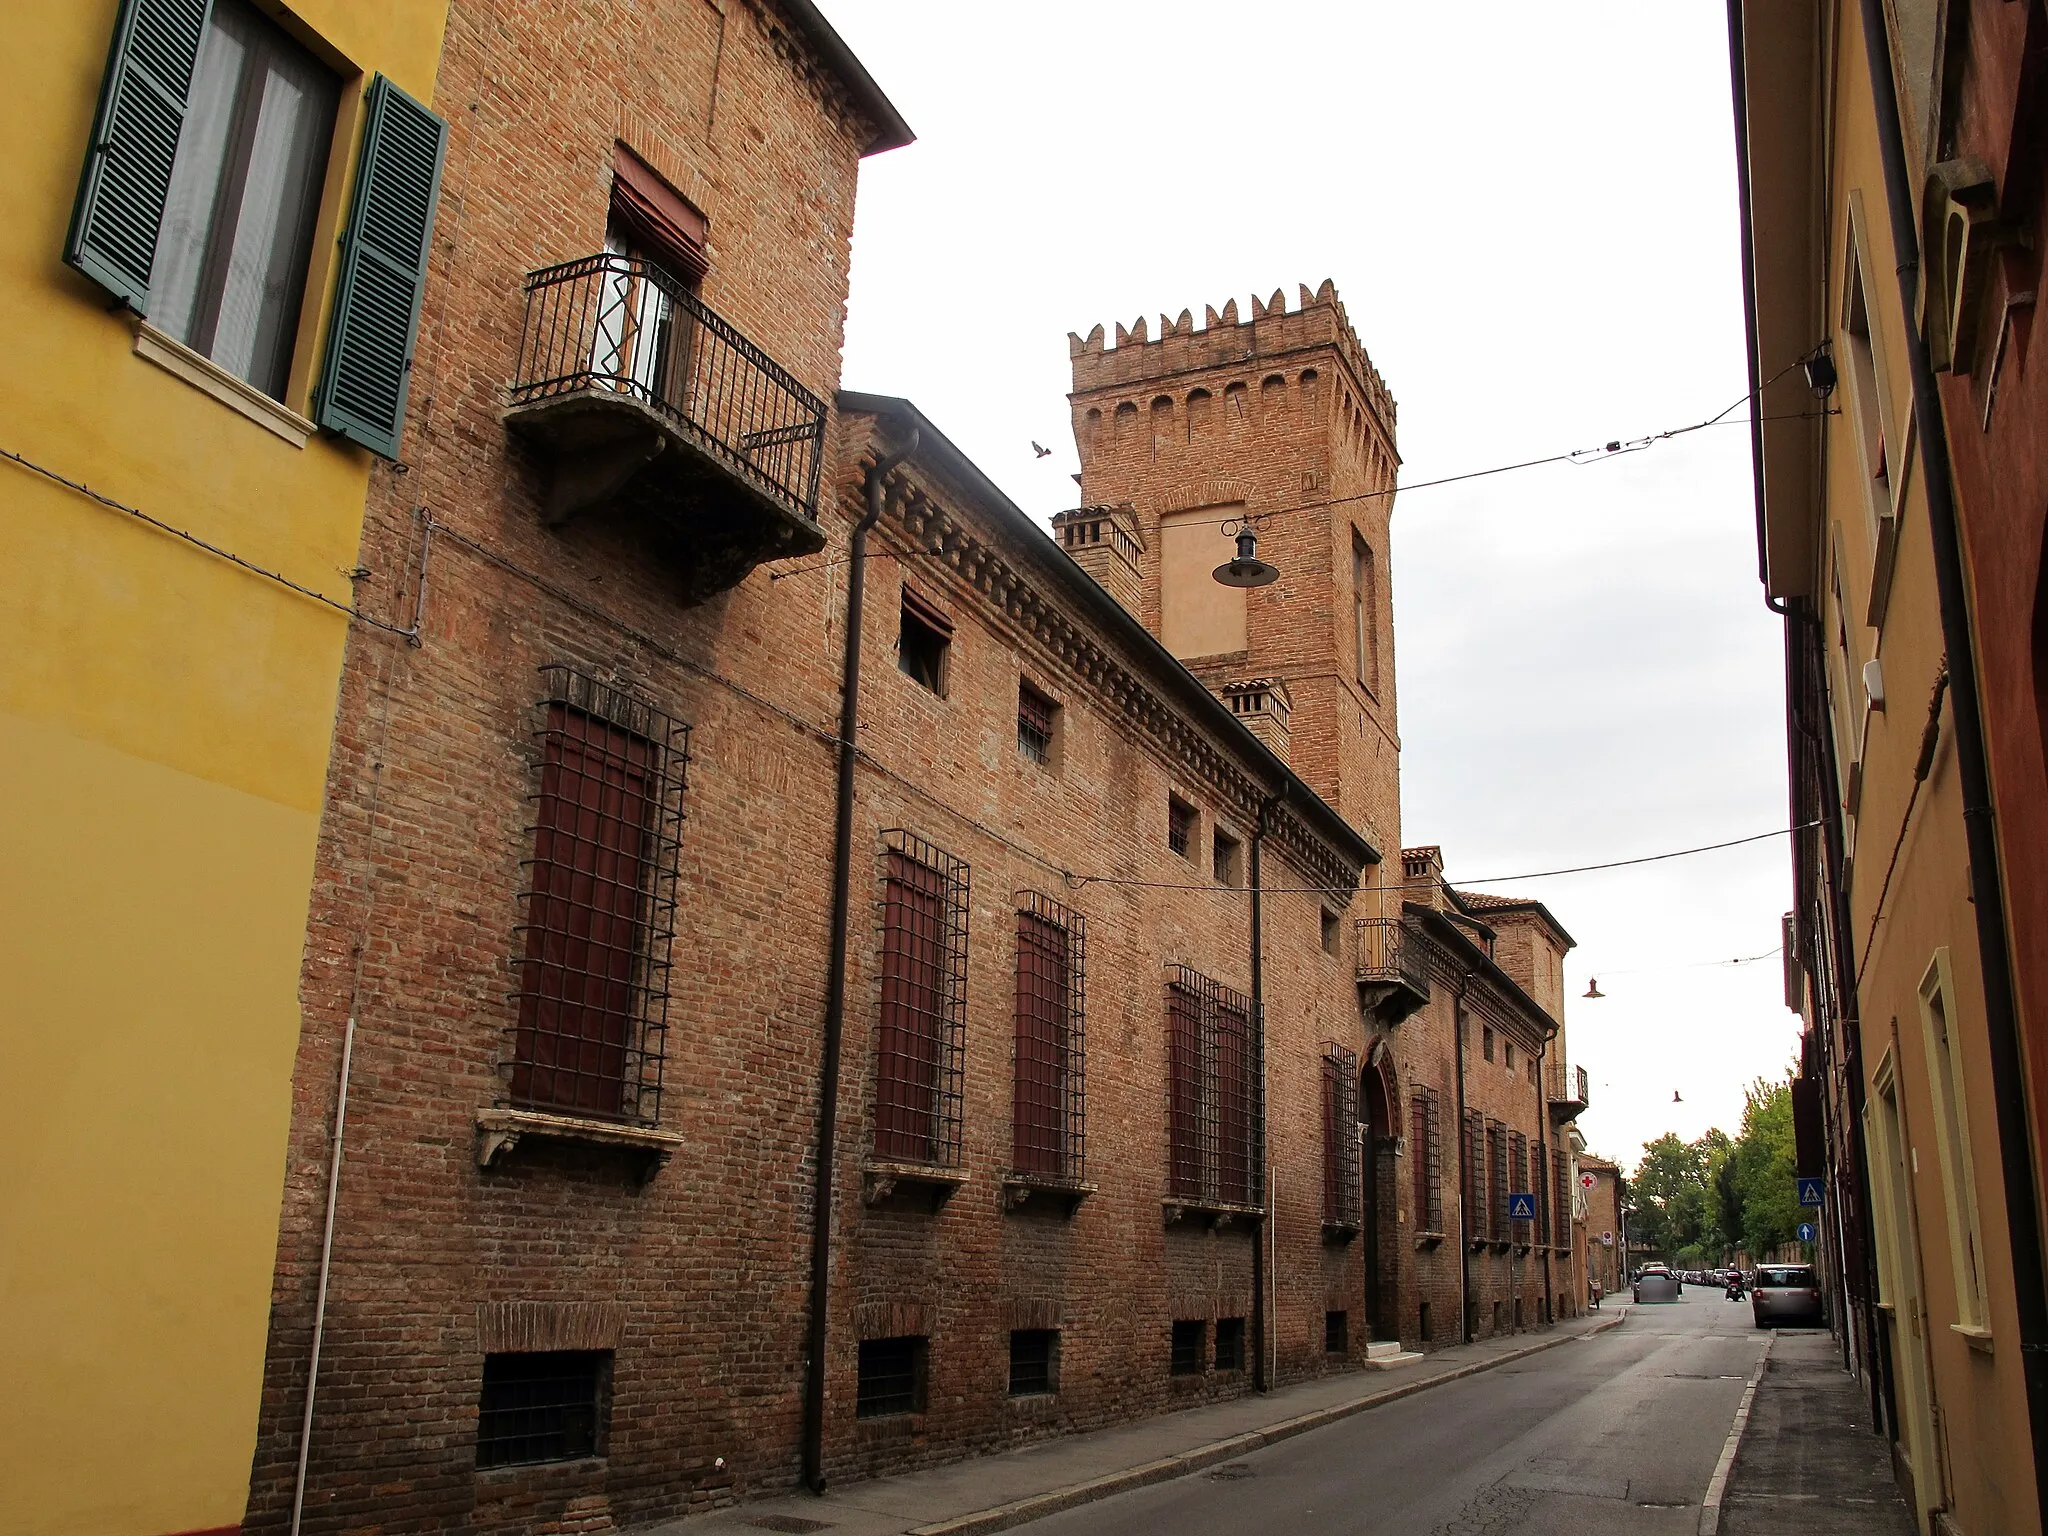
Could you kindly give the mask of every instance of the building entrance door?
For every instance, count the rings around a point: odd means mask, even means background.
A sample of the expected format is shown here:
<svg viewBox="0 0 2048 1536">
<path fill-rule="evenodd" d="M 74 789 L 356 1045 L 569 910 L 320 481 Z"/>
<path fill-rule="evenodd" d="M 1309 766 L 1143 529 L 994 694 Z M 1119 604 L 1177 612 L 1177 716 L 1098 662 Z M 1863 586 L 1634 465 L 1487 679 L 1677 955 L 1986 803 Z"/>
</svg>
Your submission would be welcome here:
<svg viewBox="0 0 2048 1536">
<path fill-rule="evenodd" d="M 1398 1243 L 1381 1228 L 1395 1217 L 1395 1141 L 1400 1129 L 1384 1044 L 1377 1049 L 1362 1072 L 1360 1088 L 1361 1183 L 1365 1316 L 1369 1340 L 1378 1341 L 1399 1340 Z"/>
</svg>

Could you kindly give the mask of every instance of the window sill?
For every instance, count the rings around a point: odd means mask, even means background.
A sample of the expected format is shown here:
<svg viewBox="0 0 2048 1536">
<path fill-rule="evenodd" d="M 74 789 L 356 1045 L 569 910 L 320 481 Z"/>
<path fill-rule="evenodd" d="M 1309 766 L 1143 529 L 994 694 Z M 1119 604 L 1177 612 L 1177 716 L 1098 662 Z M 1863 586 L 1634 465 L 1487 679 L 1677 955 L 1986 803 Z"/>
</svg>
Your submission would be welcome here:
<svg viewBox="0 0 2048 1536">
<path fill-rule="evenodd" d="M 641 1176 L 643 1183 L 653 1178 L 683 1143 L 682 1135 L 627 1124 L 511 1108 L 478 1109 L 474 1118 L 478 1136 L 476 1159 L 479 1169 L 488 1169 L 526 1137 L 616 1147 L 642 1154 L 645 1160 Z"/>
<path fill-rule="evenodd" d="M 1348 1244 L 1358 1236 L 1360 1229 L 1356 1223 L 1345 1221 L 1333 1221 L 1326 1219 L 1322 1224 L 1322 1236 L 1325 1243 L 1342 1245 Z"/>
<path fill-rule="evenodd" d="M 1415 1234 L 1414 1245 L 1418 1251 L 1432 1249 L 1442 1244 L 1445 1239 L 1445 1233 L 1438 1231 L 1422 1231 Z"/>
<path fill-rule="evenodd" d="M 932 1164 L 893 1162 L 869 1158 L 862 1163 L 863 1201 L 868 1207 L 884 1203 L 902 1191 L 922 1191 L 930 1198 L 934 1211 L 969 1179 L 964 1169 Z"/>
<path fill-rule="evenodd" d="M 1062 1179 L 1053 1175 L 1018 1172 L 1003 1175 L 1002 1186 L 1004 1210 L 1014 1210 L 1024 1206 L 1037 1197 L 1044 1203 L 1062 1203 L 1065 1214 L 1072 1215 L 1083 1200 L 1098 1190 L 1095 1183 Z"/>
<path fill-rule="evenodd" d="M 1992 1330 L 1982 1326 L 1957 1323 L 1948 1324 L 1950 1331 L 1962 1337 L 1972 1349 L 1988 1356 L 1994 1353 L 1994 1336 Z"/>
<path fill-rule="evenodd" d="M 587 1455 L 553 1460 L 510 1463 L 476 1470 L 476 1481 L 486 1487 L 526 1481 L 536 1476 L 602 1476 L 607 1470 L 607 1458 L 601 1455 Z"/>
<path fill-rule="evenodd" d="M 1204 1201 L 1185 1197 L 1167 1196 L 1161 1202 L 1165 1225 L 1172 1225 L 1184 1221 L 1200 1221 L 1212 1228 L 1224 1228 L 1239 1220 L 1253 1225 L 1264 1217 L 1263 1208 L 1258 1206 Z"/>
<path fill-rule="evenodd" d="M 315 423 L 293 411 L 220 366 L 144 321 L 138 321 L 134 353 L 180 378 L 294 446 L 302 449 L 318 430 Z"/>
</svg>

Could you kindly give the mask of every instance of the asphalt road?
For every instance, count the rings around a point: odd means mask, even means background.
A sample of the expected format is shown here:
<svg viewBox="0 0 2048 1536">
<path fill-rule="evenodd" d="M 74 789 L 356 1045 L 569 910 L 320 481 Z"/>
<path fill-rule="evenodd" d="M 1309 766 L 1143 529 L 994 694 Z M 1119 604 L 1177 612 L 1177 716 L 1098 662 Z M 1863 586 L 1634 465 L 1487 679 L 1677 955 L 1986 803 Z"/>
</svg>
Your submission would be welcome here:
<svg viewBox="0 0 2048 1536">
<path fill-rule="evenodd" d="M 1634 1308 L 1624 1327 L 1569 1342 L 1511 1365 L 1446 1384 L 1276 1445 L 1196 1476 L 1144 1488 L 1031 1524 L 1033 1536 L 1125 1536 L 1136 1531 L 1196 1536 L 1281 1532 L 1294 1536 L 1382 1533 L 1398 1536 L 1602 1536 L 1606 1533 L 1695 1533 L 1709 1482 L 1767 1335 L 1753 1329 L 1749 1303 L 1726 1301 L 1720 1291 L 1687 1287 L 1682 1303 Z"/>
</svg>

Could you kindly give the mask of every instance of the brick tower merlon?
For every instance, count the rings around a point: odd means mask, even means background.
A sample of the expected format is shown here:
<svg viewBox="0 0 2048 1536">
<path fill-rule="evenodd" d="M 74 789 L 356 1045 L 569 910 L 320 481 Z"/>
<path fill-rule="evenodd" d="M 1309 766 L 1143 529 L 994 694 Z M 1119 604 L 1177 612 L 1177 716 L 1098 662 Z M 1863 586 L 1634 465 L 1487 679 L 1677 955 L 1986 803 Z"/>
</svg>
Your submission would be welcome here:
<svg viewBox="0 0 2048 1536">
<path fill-rule="evenodd" d="M 1069 332 L 1074 402 L 1093 394 L 1134 388 L 1178 375 L 1233 366 L 1321 347 L 1333 347 L 1344 361 L 1360 399 L 1372 417 L 1391 458 L 1400 463 L 1396 442 L 1396 402 L 1358 339 L 1332 281 L 1326 278 L 1314 292 L 1299 284 L 1299 308 L 1289 313 L 1283 289 L 1276 289 L 1268 302 L 1251 297 L 1251 320 L 1241 321 L 1234 296 L 1220 310 L 1205 304 L 1205 321 L 1197 327 L 1191 310 L 1184 309 L 1176 320 L 1161 314 L 1158 339 L 1148 338 L 1148 323 L 1142 315 L 1129 329 L 1117 322 L 1114 348 L 1107 345 L 1103 325 L 1097 324 L 1086 337 Z"/>
</svg>

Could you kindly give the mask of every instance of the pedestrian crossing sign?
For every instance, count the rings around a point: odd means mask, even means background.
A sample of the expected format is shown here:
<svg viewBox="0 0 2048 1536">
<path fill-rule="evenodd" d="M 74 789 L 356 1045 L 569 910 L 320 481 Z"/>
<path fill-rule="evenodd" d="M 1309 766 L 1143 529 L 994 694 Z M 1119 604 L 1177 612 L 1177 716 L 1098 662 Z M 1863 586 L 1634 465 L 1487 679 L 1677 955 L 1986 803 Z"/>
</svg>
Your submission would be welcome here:
<svg viewBox="0 0 2048 1536">
<path fill-rule="evenodd" d="M 1796 1179 L 1798 1204 L 1804 1207 L 1821 1207 L 1824 1202 L 1824 1178 L 1801 1176 Z"/>
<path fill-rule="evenodd" d="M 1535 1221 L 1537 1213 L 1534 1193 L 1511 1193 L 1509 1197 L 1509 1214 L 1511 1220 L 1524 1221 Z"/>
</svg>

